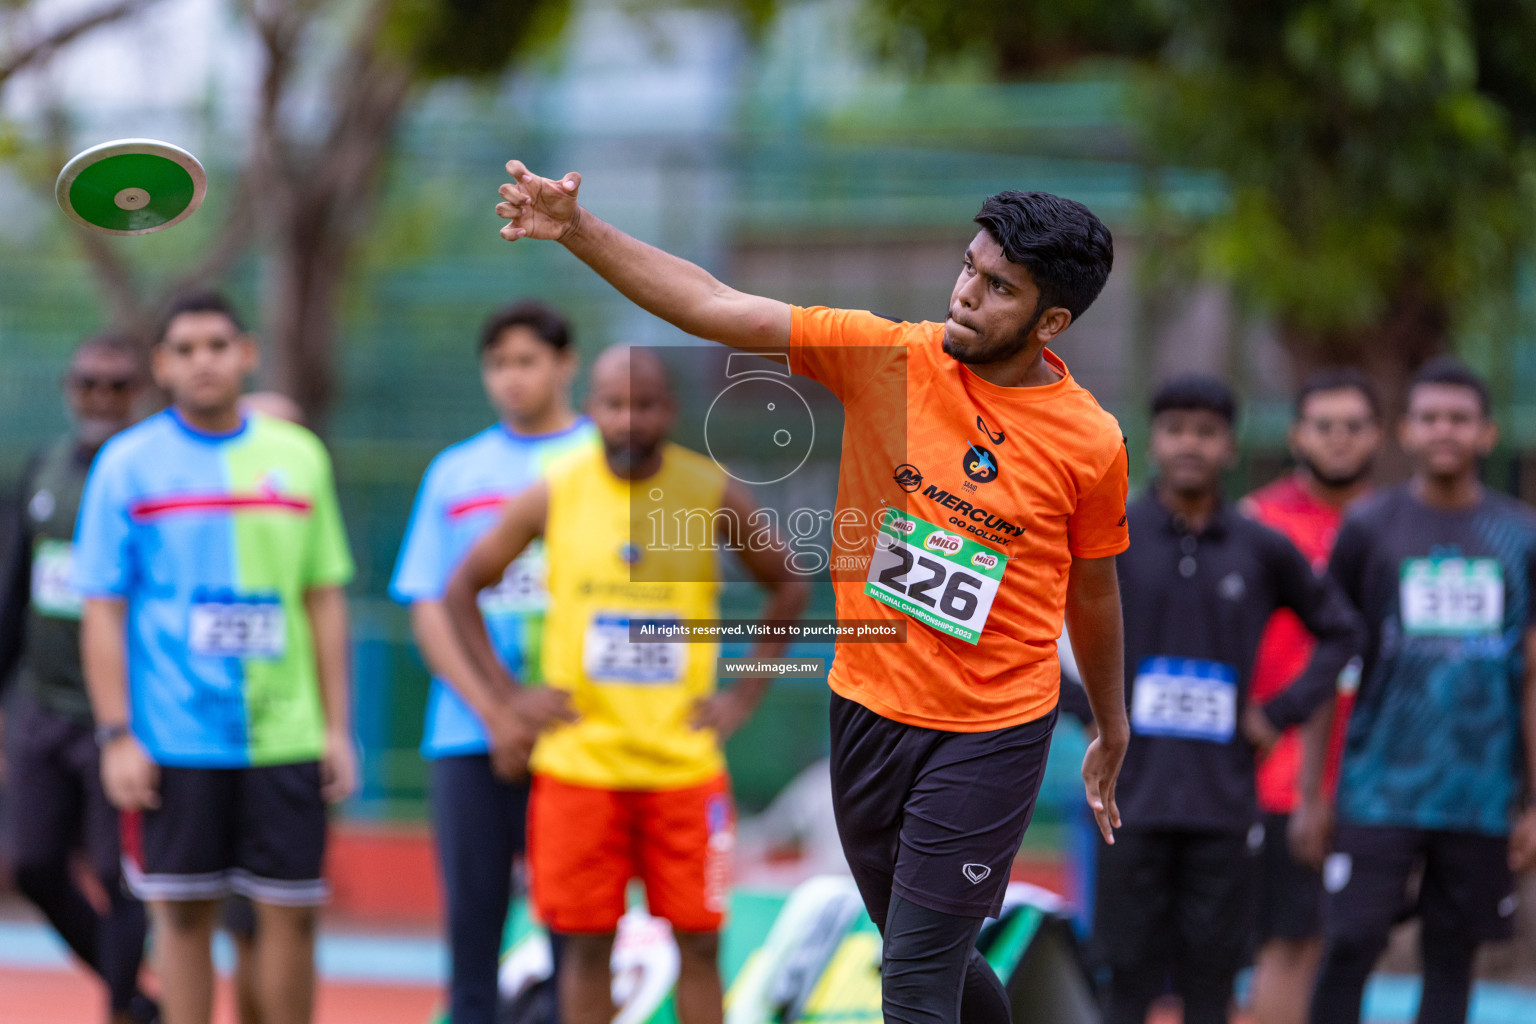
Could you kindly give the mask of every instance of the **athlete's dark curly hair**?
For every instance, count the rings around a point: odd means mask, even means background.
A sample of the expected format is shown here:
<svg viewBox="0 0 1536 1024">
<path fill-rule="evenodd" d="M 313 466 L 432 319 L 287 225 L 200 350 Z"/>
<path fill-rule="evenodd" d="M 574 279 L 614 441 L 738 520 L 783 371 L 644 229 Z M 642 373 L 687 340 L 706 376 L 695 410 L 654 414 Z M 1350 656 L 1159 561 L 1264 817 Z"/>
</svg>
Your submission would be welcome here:
<svg viewBox="0 0 1536 1024">
<path fill-rule="evenodd" d="M 1151 402 L 1151 414 L 1154 418 L 1163 412 L 1199 410 L 1212 412 L 1219 416 L 1230 426 L 1234 425 L 1238 411 L 1237 401 L 1231 389 L 1222 381 L 1214 377 L 1200 374 L 1185 374 L 1168 379 L 1156 390 Z"/>
<path fill-rule="evenodd" d="M 987 198 L 974 220 L 999 244 L 1008 260 L 1026 268 L 1041 294 L 1036 313 L 1052 307 L 1065 307 L 1076 321 L 1089 307 L 1101 292 L 1113 265 L 1113 243 L 1109 230 L 1085 205 L 1049 193 L 1008 190 Z"/>
<path fill-rule="evenodd" d="M 1409 387 L 1409 394 L 1418 386 L 1436 384 L 1463 387 L 1474 392 L 1478 398 L 1483 416 L 1488 417 L 1491 410 L 1491 394 L 1487 382 L 1470 368 L 1453 357 L 1441 356 L 1428 361 L 1413 375 Z"/>
</svg>

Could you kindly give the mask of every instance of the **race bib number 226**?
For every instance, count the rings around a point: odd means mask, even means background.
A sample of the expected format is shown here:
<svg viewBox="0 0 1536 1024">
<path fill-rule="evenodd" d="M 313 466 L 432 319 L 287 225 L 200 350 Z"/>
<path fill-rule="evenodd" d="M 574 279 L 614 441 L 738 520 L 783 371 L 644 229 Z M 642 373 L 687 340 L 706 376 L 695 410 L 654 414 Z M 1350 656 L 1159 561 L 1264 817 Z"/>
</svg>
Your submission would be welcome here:
<svg viewBox="0 0 1536 1024">
<path fill-rule="evenodd" d="M 1007 563 L 1006 557 L 971 540 L 916 517 L 893 511 L 885 515 L 876 539 L 864 593 L 927 625 L 971 644 L 979 643 Z"/>
</svg>

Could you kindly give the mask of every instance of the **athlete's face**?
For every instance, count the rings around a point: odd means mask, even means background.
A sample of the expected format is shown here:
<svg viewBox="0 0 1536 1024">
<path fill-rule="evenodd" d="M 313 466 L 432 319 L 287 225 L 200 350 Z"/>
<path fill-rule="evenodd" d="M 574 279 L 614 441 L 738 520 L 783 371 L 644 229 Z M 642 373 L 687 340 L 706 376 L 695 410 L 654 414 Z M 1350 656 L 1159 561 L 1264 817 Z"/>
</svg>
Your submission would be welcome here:
<svg viewBox="0 0 1536 1024">
<path fill-rule="evenodd" d="M 516 326 L 503 331 L 483 353 L 481 361 L 482 379 L 488 398 L 501 417 L 514 422 L 540 420 L 567 397 L 576 369 L 576 360 L 573 352 L 557 350 L 528 327 Z"/>
<path fill-rule="evenodd" d="M 1195 496 L 1215 492 L 1219 487 L 1221 474 L 1234 463 L 1236 448 L 1232 429 L 1219 414 L 1203 409 L 1167 410 L 1158 414 L 1152 421 L 1150 437 L 1150 454 L 1162 483 L 1180 495 Z"/>
<path fill-rule="evenodd" d="M 1483 411 L 1478 393 L 1470 388 L 1458 385 L 1425 383 L 1413 387 L 1409 394 L 1408 407 L 1399 427 L 1399 439 L 1403 448 L 1413 459 L 1420 470 L 1431 477 L 1450 479 L 1476 472 L 1477 460 L 1491 453 L 1499 435 L 1494 423 Z"/>
<path fill-rule="evenodd" d="M 943 332 L 943 351 L 958 361 L 970 364 L 989 364 L 1005 361 L 1032 347 L 1041 348 L 1070 323 L 1071 314 L 1060 306 L 1038 311 L 1040 293 L 1026 268 L 1008 260 L 999 244 L 985 229 L 977 233 L 965 255 L 963 266 L 952 293 Z"/>
<path fill-rule="evenodd" d="M 136 402 L 142 393 L 145 381 L 138 361 L 131 354 L 107 348 L 86 346 L 76 352 L 64 382 L 68 404 L 80 441 L 91 447 L 97 447 L 132 422 Z"/>
<path fill-rule="evenodd" d="M 626 476 L 645 468 L 669 433 L 675 421 L 676 407 L 665 375 L 654 356 L 627 358 L 631 353 L 616 350 L 605 354 L 593 367 L 588 411 L 601 436 L 607 461 L 617 475 Z"/>
<path fill-rule="evenodd" d="M 259 358 L 255 342 L 222 313 L 212 312 L 179 313 L 167 326 L 164 337 L 154 352 L 154 375 L 157 383 L 170 393 L 176 405 L 200 414 L 218 414 L 232 410 L 238 405 L 245 380 L 257 369 Z"/>
<path fill-rule="evenodd" d="M 1292 454 L 1319 482 L 1330 487 L 1347 487 L 1363 479 L 1371 470 L 1382 441 L 1382 431 L 1368 399 L 1357 388 L 1345 387 L 1315 392 L 1306 398 L 1299 417 L 1290 428 L 1289 439 Z"/>
</svg>

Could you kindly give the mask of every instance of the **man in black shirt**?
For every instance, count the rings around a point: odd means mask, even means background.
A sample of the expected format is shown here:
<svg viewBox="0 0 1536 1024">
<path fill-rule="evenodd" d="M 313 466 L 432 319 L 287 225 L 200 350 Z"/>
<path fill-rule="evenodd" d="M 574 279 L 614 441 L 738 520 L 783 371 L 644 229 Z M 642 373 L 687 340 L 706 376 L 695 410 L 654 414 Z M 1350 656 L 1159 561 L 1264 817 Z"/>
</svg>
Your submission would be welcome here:
<svg viewBox="0 0 1536 1024">
<path fill-rule="evenodd" d="M 72 433 L 34 455 L 24 470 L 8 543 L 0 554 L 0 687 L 17 680 L 6 726 L 7 790 L 10 799 L 16 882 L 81 960 L 107 984 L 113 1024 L 155 1020 L 156 1008 L 136 987 L 146 933 L 145 910 L 121 885 L 118 817 L 102 790 L 93 722 L 80 662 L 80 598 L 69 584 L 73 534 L 82 487 L 94 456 L 105 441 L 129 424 L 145 383 L 142 355 L 132 343 L 110 335 L 87 339 L 75 352 L 64 385 L 74 424 Z M 76 843 L 83 843 L 88 862 L 109 901 L 105 913 L 98 913 L 71 875 L 70 856 Z"/>
<path fill-rule="evenodd" d="M 1263 838 L 1254 785 L 1254 745 L 1271 743 L 1282 728 L 1304 722 L 1331 697 L 1339 673 L 1356 653 L 1363 633 L 1348 603 L 1282 535 L 1241 515 L 1222 498 L 1220 476 L 1235 458 L 1235 399 L 1223 383 L 1207 377 L 1181 377 L 1162 386 L 1152 404 L 1151 456 L 1158 475 L 1152 488 L 1128 509 L 1131 548 L 1117 559 L 1125 617 L 1126 682 L 1132 737 L 1117 793 L 1124 823 L 1114 845 L 1100 845 L 1095 936 L 1110 971 L 1107 1024 L 1140 1024 L 1170 978 L 1183 1003 L 1186 1024 L 1225 1024 L 1236 974 L 1249 951 L 1258 854 Z M 1319 642 L 1304 674 L 1263 708 L 1247 701 L 1248 685 L 1263 630 L 1275 609 L 1290 607 Z"/>
</svg>

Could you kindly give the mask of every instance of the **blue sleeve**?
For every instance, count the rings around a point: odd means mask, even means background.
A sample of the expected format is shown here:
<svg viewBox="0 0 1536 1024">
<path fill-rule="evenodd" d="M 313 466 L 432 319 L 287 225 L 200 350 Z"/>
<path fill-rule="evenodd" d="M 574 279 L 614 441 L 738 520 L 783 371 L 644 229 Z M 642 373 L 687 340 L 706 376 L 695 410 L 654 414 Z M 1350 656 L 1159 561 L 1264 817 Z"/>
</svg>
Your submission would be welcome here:
<svg viewBox="0 0 1536 1024">
<path fill-rule="evenodd" d="M 109 447 L 98 456 L 86 480 L 77 521 L 73 565 L 73 583 L 84 597 L 122 597 L 128 593 L 134 578 L 131 523 L 129 507 L 132 499 L 131 482 L 123 459 L 113 457 L 116 453 Z"/>
<path fill-rule="evenodd" d="M 420 486 L 399 554 L 390 589 L 391 597 L 404 605 L 419 600 L 436 600 L 441 598 L 448 574 L 453 567 L 449 559 L 445 508 L 441 497 L 442 475 L 440 464 L 435 461 L 428 469 Z"/>
</svg>

